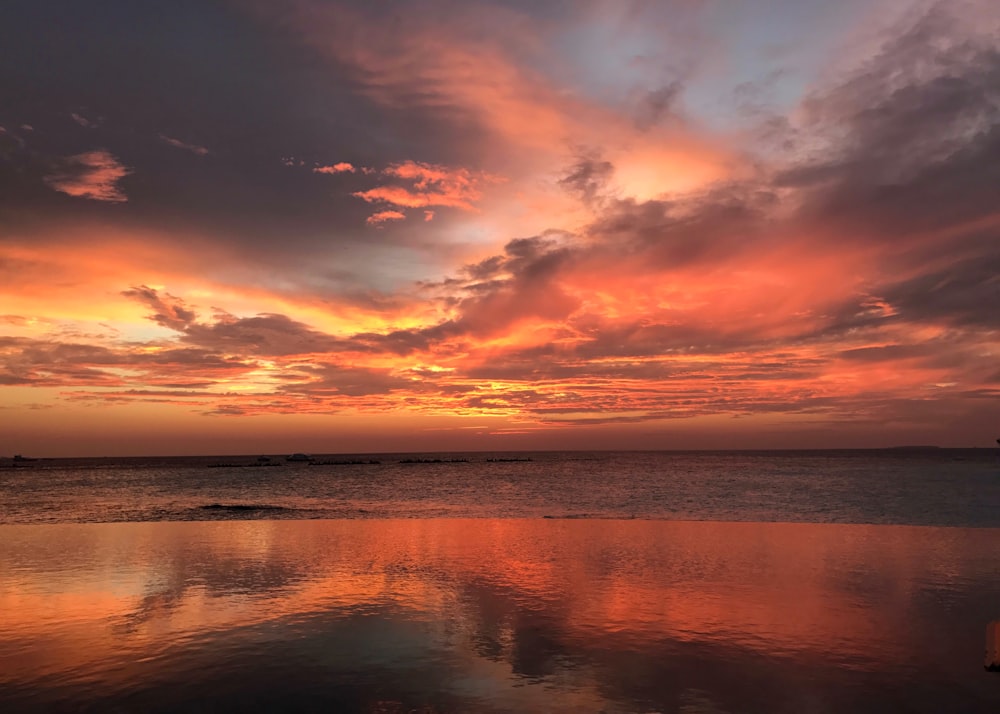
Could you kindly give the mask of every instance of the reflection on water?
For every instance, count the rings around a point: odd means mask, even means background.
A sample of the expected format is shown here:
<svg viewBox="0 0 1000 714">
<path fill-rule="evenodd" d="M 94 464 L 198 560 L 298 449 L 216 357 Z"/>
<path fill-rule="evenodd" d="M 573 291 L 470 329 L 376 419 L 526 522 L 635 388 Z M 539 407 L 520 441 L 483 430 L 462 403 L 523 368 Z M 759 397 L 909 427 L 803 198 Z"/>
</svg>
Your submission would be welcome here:
<svg viewBox="0 0 1000 714">
<path fill-rule="evenodd" d="M 995 563 L 1000 531 L 838 525 L 531 520 L 411 520 L 403 521 L 277 521 L 0 527 L 0 707 L 3 711 L 98 710 L 309 710 L 321 708 L 371 712 L 442 711 L 683 711 L 687 712 L 992 711 L 1000 700 L 1000 677 L 983 672 L 983 627 L 1000 615 L 1000 573 Z"/>
</svg>

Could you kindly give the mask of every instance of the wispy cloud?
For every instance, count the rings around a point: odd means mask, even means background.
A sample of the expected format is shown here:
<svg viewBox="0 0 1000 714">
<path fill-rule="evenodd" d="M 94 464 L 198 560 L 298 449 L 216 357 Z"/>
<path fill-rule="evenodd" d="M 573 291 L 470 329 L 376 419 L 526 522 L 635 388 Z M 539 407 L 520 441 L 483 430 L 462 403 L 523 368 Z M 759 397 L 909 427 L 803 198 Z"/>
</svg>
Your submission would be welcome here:
<svg viewBox="0 0 1000 714">
<path fill-rule="evenodd" d="M 169 145 L 177 148 L 185 150 L 200 156 L 208 155 L 209 151 L 206 147 L 185 142 L 161 133 L 158 136 L 160 140 Z"/>
<path fill-rule="evenodd" d="M 107 150 L 100 149 L 63 158 L 58 161 L 56 166 L 44 179 L 45 183 L 55 190 L 73 196 L 108 202 L 126 202 L 127 197 L 118 184 L 121 179 L 134 172 L 131 168 L 125 166 Z"/>
<path fill-rule="evenodd" d="M 85 128 L 91 129 L 95 129 L 99 127 L 103 121 L 99 116 L 96 120 L 92 120 L 76 112 L 72 112 L 70 116 L 74 122 Z"/>
<path fill-rule="evenodd" d="M 147 286 L 141 285 L 122 292 L 123 296 L 142 302 L 155 311 L 149 318 L 161 326 L 176 330 L 183 330 L 189 327 L 195 320 L 197 316 L 195 312 L 185 305 L 183 301 L 167 293 L 161 294 L 156 290 Z"/>
<path fill-rule="evenodd" d="M 8 151 L 13 149 L 15 144 L 18 149 L 24 149 L 27 145 L 24 139 L 2 126 L 0 126 L 0 156 Z M 8 143 L 8 147 L 3 145 Z"/>
</svg>

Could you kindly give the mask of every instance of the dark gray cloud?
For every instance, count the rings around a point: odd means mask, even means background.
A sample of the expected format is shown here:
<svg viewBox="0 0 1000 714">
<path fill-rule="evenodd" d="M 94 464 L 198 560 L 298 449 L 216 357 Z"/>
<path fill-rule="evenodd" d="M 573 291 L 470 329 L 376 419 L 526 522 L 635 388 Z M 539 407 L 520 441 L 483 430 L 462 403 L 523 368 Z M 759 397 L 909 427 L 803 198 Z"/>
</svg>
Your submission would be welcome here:
<svg viewBox="0 0 1000 714">
<path fill-rule="evenodd" d="M 186 327 L 181 341 L 217 351 L 258 356 L 283 356 L 300 354 L 336 352 L 348 348 L 349 344 L 312 329 L 302 323 L 280 314 L 261 314 L 252 317 L 240 318 L 222 315 L 213 323 L 196 323 Z"/>
<path fill-rule="evenodd" d="M 350 162 L 358 166 L 383 166 L 405 159 L 457 162 L 450 137 L 461 130 L 434 122 L 418 109 L 398 110 L 375 105 L 359 91 L 356 82 L 279 23 L 236 5 L 185 0 L 157 9 L 114 0 L 93 9 L 62 0 L 42 6 L 25 0 L 15 0 L 5 7 L 0 44 L 11 61 L 0 63 L 4 107 L 0 109 L 0 182 L 0 220 L 43 241 L 54 239 L 53 224 L 100 225 L 112 220 L 122 229 L 168 235 L 175 246 L 199 250 L 199 240 L 229 250 L 233 261 L 265 262 L 283 275 L 283 281 L 334 294 L 401 282 L 368 269 L 373 261 L 388 265 L 396 246 L 434 236 L 435 226 L 412 226 L 404 233 L 387 231 L 374 243 L 365 224 L 370 208 L 349 194 L 368 185 L 333 190 L 325 177 L 284 167 L 280 157 L 294 155 L 319 163 Z M 66 182 L 85 168 L 65 158 L 87 156 L 99 147 L 132 172 L 117 193 L 108 189 L 92 195 L 108 201 L 128 198 L 128 205 L 96 205 L 98 201 L 69 201 L 45 185 L 82 186 Z M 342 269 L 338 280 L 325 280 L 319 274 L 326 262 Z M 44 46 L 45 62 L 26 61 Z M 85 128 L 70 116 L 73 112 L 94 126 Z M 34 127 L 31 133 L 14 129 L 25 122 Z"/>
<path fill-rule="evenodd" d="M 112 346 L 107 346 L 65 341 L 45 340 L 22 337 L 0 337 L 0 378 L 7 384 L 30 384 L 36 386 L 65 386 L 94 385 L 121 386 L 140 378 L 145 384 L 163 389 L 180 388 L 192 389 L 210 386 L 220 380 L 251 372 L 256 366 L 253 362 L 201 349 L 181 348 L 149 344 L 122 343 Z M 122 377 L 122 368 L 134 376 Z"/>
<path fill-rule="evenodd" d="M 1000 190 L 1000 64 L 1000 46 L 986 38 L 971 37 L 945 5 L 936 5 L 888 44 L 871 61 L 842 84 L 812 97 L 807 106 L 813 119 L 802 130 L 809 138 L 836 136 L 825 153 L 778 176 L 779 185 L 815 189 L 810 211 L 823 219 L 866 228 L 862 234 L 896 242 L 912 231 L 945 226 L 993 213 Z"/>
<path fill-rule="evenodd" d="M 353 349 L 371 349 L 362 342 L 354 344 L 317 331 L 282 314 L 261 314 L 250 317 L 237 317 L 218 311 L 212 321 L 198 322 L 198 315 L 179 298 L 145 286 L 139 286 L 123 292 L 124 296 L 146 304 L 153 310 L 149 319 L 161 326 L 181 333 L 180 341 L 201 350 L 209 350 L 213 353 L 238 354 L 257 356 L 283 356 L 299 354 L 324 353 Z"/>
<path fill-rule="evenodd" d="M 674 116 L 679 112 L 677 106 L 685 87 L 681 80 L 674 80 L 662 86 L 644 93 L 638 103 L 636 111 L 636 123 L 640 128 L 647 129 L 664 121 Z"/>
<path fill-rule="evenodd" d="M 925 320 L 944 323 L 960 327 L 977 327 L 1000 330 L 1000 250 L 995 249 L 974 258 L 959 259 L 943 268 L 931 266 L 922 274 L 884 287 L 882 293 L 887 301 L 898 309 L 903 319 Z M 1000 246 L 1000 226 L 998 226 L 994 246 Z"/>
<path fill-rule="evenodd" d="M 302 384 L 285 386 L 282 391 L 287 394 L 305 394 L 313 398 L 344 396 L 349 397 L 360 397 L 390 393 L 395 390 L 413 390 L 415 385 L 411 380 L 394 375 L 387 369 L 376 369 L 327 363 L 317 367 L 299 368 L 303 373 L 309 375 L 309 381 Z"/>
<path fill-rule="evenodd" d="M 122 292 L 124 296 L 145 303 L 154 310 L 149 318 L 161 326 L 176 330 L 182 331 L 189 327 L 197 317 L 196 313 L 185 305 L 183 301 L 167 293 L 160 295 L 157 290 L 144 286 L 138 286 Z"/>
<path fill-rule="evenodd" d="M 585 203 L 590 204 L 601 194 L 606 190 L 613 176 L 614 168 L 610 162 L 594 157 L 584 157 L 572 166 L 565 176 L 559 181 L 560 185 L 579 196 Z"/>
</svg>

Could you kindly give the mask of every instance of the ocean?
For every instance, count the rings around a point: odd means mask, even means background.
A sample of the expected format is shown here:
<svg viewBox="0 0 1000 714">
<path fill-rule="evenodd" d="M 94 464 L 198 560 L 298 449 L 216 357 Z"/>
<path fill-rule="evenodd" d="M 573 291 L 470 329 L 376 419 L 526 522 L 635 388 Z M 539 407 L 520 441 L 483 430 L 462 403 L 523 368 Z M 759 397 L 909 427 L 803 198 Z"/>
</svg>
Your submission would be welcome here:
<svg viewBox="0 0 1000 714">
<path fill-rule="evenodd" d="M 1000 616 L 1000 461 L 992 450 L 901 449 L 873 451 L 313 455 L 313 464 L 273 456 L 35 460 L 0 470 L 0 712 L 338 711 L 351 712 L 995 712 L 1000 704 L 1000 673 L 984 671 L 985 627 Z"/>
<path fill-rule="evenodd" d="M 261 456 L 53 459 L 24 462 L 16 468 L 0 468 L 0 524 L 254 519 L 463 518 L 596 518 L 1000 527 L 1000 449 L 889 449 L 848 451 L 706 452 L 582 452 L 312 455 L 309 462 L 287 461 L 285 456 Z"/>
</svg>

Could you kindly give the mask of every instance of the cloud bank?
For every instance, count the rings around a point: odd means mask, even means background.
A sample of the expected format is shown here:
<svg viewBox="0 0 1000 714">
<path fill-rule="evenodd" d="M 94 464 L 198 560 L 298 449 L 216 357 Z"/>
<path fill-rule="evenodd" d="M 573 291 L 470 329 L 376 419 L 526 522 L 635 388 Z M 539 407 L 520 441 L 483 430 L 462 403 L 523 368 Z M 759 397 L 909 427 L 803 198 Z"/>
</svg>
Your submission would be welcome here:
<svg viewBox="0 0 1000 714">
<path fill-rule="evenodd" d="M 145 169 L 158 154 L 134 139 L 52 161 L 41 130 L 10 139 L 3 169 L 20 176 L 22 234 L 7 239 L 10 306 L 0 356 L 0 380 L 10 387 L 58 390 L 60 404 L 157 405 L 220 418 L 293 414 L 377 416 L 387 425 L 447 417 L 495 420 L 510 432 L 679 433 L 688 423 L 736 435 L 746 426 L 810 433 L 866 445 L 880 433 L 917 439 L 982 433 L 998 415 L 1000 332 L 1000 203 L 1000 14 L 991 4 L 921 5 L 893 13 L 885 28 L 866 34 L 857 8 L 826 8 L 856 28 L 824 70 L 787 78 L 811 47 L 772 47 L 766 27 L 748 25 L 745 39 L 760 51 L 745 59 L 745 82 L 718 77 L 734 38 L 692 10 L 674 6 L 677 41 L 664 50 L 651 30 L 666 28 L 658 8 L 637 5 L 631 14 L 598 2 L 545 8 L 508 4 L 398 4 L 403 23 L 384 23 L 361 3 L 253 5 L 246 16 L 266 29 L 279 17 L 288 54 L 278 63 L 349 97 L 282 85 L 290 115 L 262 115 L 270 135 L 231 116 L 226 131 L 171 122 L 181 136 L 204 136 L 214 159 Z M 23 219 L 35 184 L 92 201 L 60 210 L 93 210 L 127 200 L 120 183 L 134 170 L 116 158 L 120 145 L 139 176 L 116 242 L 89 285 L 78 267 L 101 249 L 104 214 L 66 213 L 58 223 Z M 64 285 L 86 293 L 105 314 L 81 316 Z M 92 220 L 91 241 L 70 237 L 64 226 Z M 148 131 L 142 135 L 197 154 L 200 147 Z"/>
</svg>

